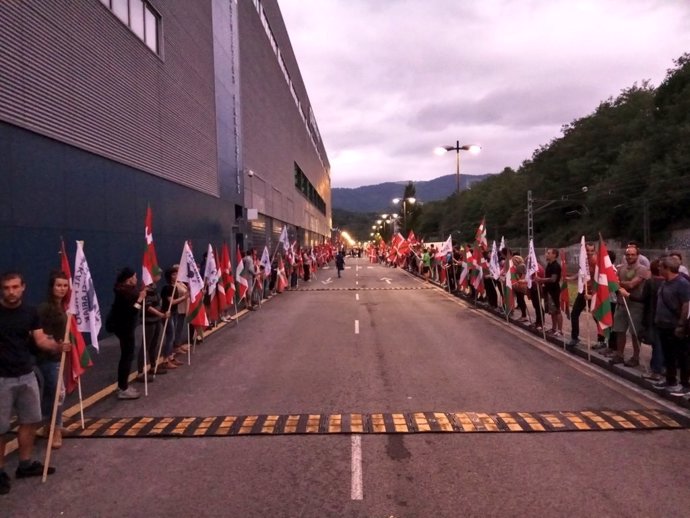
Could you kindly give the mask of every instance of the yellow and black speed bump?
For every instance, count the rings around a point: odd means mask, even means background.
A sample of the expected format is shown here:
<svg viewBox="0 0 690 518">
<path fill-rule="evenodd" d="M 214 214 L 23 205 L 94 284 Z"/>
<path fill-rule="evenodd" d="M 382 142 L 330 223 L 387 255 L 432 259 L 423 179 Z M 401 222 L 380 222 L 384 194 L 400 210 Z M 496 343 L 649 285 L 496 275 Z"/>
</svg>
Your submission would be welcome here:
<svg viewBox="0 0 690 518">
<path fill-rule="evenodd" d="M 435 288 L 432 286 L 419 286 L 397 287 L 332 287 L 332 288 L 324 286 L 325 287 L 303 288 L 297 288 L 290 291 L 363 291 L 395 291 L 406 290 L 404 291 L 413 290 L 430 290 Z"/>
<path fill-rule="evenodd" d="M 201 417 L 117 417 L 87 418 L 83 430 L 79 418 L 66 423 L 66 436 L 78 438 L 175 437 L 217 437 L 265 435 L 374 434 L 420 433 L 523 432 L 603 431 L 661 430 L 690 428 L 690 419 L 680 414 L 652 409 L 639 410 L 598 410 L 546 412 L 503 412 L 497 413 L 459 412 L 375 413 L 258 415 Z"/>
</svg>

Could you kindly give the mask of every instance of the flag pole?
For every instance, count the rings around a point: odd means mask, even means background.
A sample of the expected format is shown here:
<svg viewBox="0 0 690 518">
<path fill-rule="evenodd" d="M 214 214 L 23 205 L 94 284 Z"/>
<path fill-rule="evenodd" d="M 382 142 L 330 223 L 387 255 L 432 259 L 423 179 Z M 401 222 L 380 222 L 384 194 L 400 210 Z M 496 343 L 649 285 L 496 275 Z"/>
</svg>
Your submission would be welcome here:
<svg viewBox="0 0 690 518">
<path fill-rule="evenodd" d="M 591 313 L 590 305 L 587 299 L 588 294 L 588 290 L 586 280 L 583 279 L 584 285 L 584 292 L 586 312 L 588 316 L 587 321 L 587 347 L 588 361 L 591 361 L 591 323 L 590 321 L 592 316 Z M 572 324 L 572 318 L 571 320 L 571 326 Z"/>
<path fill-rule="evenodd" d="M 81 426 L 82 430 L 85 429 L 84 412 L 83 400 L 81 382 L 81 376 L 77 378 L 77 381 L 78 391 L 80 410 L 80 414 Z"/>
<path fill-rule="evenodd" d="M 145 324 L 146 304 L 145 299 L 142 302 L 142 341 L 143 363 L 143 368 L 142 366 L 144 381 L 144 386 L 145 396 L 148 396 L 148 375 L 147 371 L 148 367 L 147 358 L 147 354 L 146 329 Z"/>
<path fill-rule="evenodd" d="M 171 314 L 172 303 L 175 297 L 177 286 L 177 282 L 175 282 L 170 300 L 170 303 L 168 309 L 165 313 L 168 315 L 165 319 L 161 338 L 158 349 L 154 370 L 154 377 L 157 373 L 158 365 L 162 351 L 163 343 L 165 339 L 165 335 L 170 318 Z"/>
<path fill-rule="evenodd" d="M 536 287 L 537 291 L 539 307 L 538 310 L 541 316 L 542 326 L 541 324 L 542 330 L 543 339 L 546 340 L 545 327 L 545 313 L 543 310 L 543 305 L 541 297 L 540 288 L 539 284 L 538 282 Z"/>
<path fill-rule="evenodd" d="M 57 415 L 61 385 L 61 381 L 63 377 L 66 355 L 63 346 L 60 347 L 62 348 L 55 394 L 53 405 L 48 440 L 48 444 L 46 450 L 46 454 L 42 476 L 42 482 L 45 483 L 47 478 L 51 455 Z M 71 324 L 70 313 L 66 312 L 67 317 L 65 333 L 62 343 L 69 341 L 70 327 Z"/>
</svg>

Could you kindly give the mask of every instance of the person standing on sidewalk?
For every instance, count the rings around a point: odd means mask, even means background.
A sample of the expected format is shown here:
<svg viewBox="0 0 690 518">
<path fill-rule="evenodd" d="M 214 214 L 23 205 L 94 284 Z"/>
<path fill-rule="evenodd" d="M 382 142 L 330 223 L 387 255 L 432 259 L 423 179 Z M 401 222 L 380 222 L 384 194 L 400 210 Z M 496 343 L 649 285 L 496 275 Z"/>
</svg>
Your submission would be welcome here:
<svg viewBox="0 0 690 518">
<path fill-rule="evenodd" d="M 690 339 L 685 335 L 686 329 L 685 322 L 688 317 L 688 306 L 690 299 L 690 284 L 685 277 L 679 274 L 680 262 L 677 257 L 667 256 L 660 261 L 660 273 L 664 277 L 664 281 L 659 289 L 656 309 L 655 324 L 658 330 L 663 350 L 666 367 L 666 379 L 655 386 L 664 389 L 673 395 L 680 396 L 690 393 Z"/>
<path fill-rule="evenodd" d="M 62 380 L 58 380 L 61 353 L 49 352 L 38 349 L 36 353 L 36 363 L 43 379 L 41 405 L 44 425 L 46 432 L 50 426 L 55 397 L 58 385 L 62 388 L 56 413 L 55 426 L 52 448 L 57 449 L 62 446 L 62 437 L 61 433 L 62 421 L 62 413 L 64 397 L 64 386 Z M 64 338 L 67 321 L 67 314 L 63 307 L 63 301 L 69 290 L 69 281 L 65 273 L 61 271 L 55 271 L 50 274 L 46 301 L 40 304 L 37 309 L 41 327 L 46 334 L 58 340 Z"/>
<path fill-rule="evenodd" d="M 560 308 L 560 286 L 562 271 L 561 266 L 558 261 L 559 254 L 559 250 L 554 248 L 549 248 L 546 252 L 545 256 L 547 263 L 545 270 L 545 276 L 536 278 L 537 282 L 544 285 L 545 300 L 544 301 L 546 312 L 551 316 L 552 324 L 550 332 L 554 337 L 559 338 L 563 337 L 562 329 L 563 325 L 563 319 Z"/>
<path fill-rule="evenodd" d="M 31 461 L 37 428 L 42 420 L 40 397 L 37 379 L 33 371 L 32 342 L 41 350 L 53 353 L 68 352 L 71 347 L 69 343 L 63 343 L 62 338 L 51 338 L 42 330 L 36 309 L 23 303 L 23 295 L 26 287 L 22 275 L 17 272 L 7 272 L 0 277 L 0 471 L 0 494 L 7 494 L 11 488 L 11 481 L 4 469 L 5 453 L 13 410 L 16 410 L 19 425 L 17 436 L 19 447 L 19 464 L 15 473 L 17 478 L 42 476 L 44 467 L 40 461 Z M 51 474 L 55 472 L 54 467 L 49 467 L 47 473 Z"/>
<path fill-rule="evenodd" d="M 588 272 L 590 279 L 586 281 L 586 287 L 584 291 L 578 294 L 573 304 L 571 312 L 571 340 L 566 344 L 568 348 L 575 348 L 579 343 L 579 319 L 581 314 L 585 309 L 590 307 L 590 303 L 593 291 L 593 281 L 595 278 L 595 272 L 597 260 L 595 245 L 591 243 L 586 243 L 585 246 L 586 251 Z M 576 276 L 571 280 L 577 280 Z"/>
<path fill-rule="evenodd" d="M 118 384 L 118 399 L 136 399 L 140 397 L 139 393 L 134 387 L 130 387 L 128 379 L 134 357 L 135 345 L 135 330 L 138 324 L 141 307 L 146 295 L 146 287 L 139 289 L 136 274 L 131 268 L 125 267 L 117 275 L 114 290 L 115 298 L 109 316 L 109 327 L 108 331 L 112 331 L 117 337 L 120 343 L 120 357 L 117 374 Z"/>
<path fill-rule="evenodd" d="M 612 329 L 616 334 L 616 351 L 611 360 L 611 364 L 622 363 L 628 367 L 635 367 L 639 366 L 640 343 L 637 335 L 642 329 L 644 310 L 644 296 L 643 291 L 645 282 L 650 276 L 650 270 L 639 262 L 639 251 L 637 247 L 628 246 L 625 251 L 625 263 L 618 268 L 619 283 L 617 311 L 614 315 L 614 321 Z M 629 328 L 631 332 L 633 348 L 633 356 L 625 362 L 624 353 Z"/>
</svg>

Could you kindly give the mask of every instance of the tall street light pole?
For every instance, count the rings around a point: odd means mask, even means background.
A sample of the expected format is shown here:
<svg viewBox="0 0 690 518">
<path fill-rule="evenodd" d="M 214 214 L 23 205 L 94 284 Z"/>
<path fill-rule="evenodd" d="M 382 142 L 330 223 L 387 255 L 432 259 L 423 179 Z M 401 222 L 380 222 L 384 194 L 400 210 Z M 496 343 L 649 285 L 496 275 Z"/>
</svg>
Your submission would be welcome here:
<svg viewBox="0 0 690 518">
<path fill-rule="evenodd" d="M 405 234 L 407 229 L 406 228 L 406 205 L 409 201 L 410 204 L 414 204 L 416 202 L 416 198 L 412 197 L 402 199 L 400 198 L 395 198 L 391 201 L 395 204 L 398 204 L 401 200 L 403 204 L 403 211 L 402 215 L 403 219 L 403 233 Z"/>
<path fill-rule="evenodd" d="M 460 151 L 470 151 L 470 153 L 476 154 L 481 151 L 481 146 L 473 144 L 460 145 L 457 140 L 455 146 L 444 146 L 436 148 L 435 151 L 436 154 L 441 155 L 454 150 L 456 151 L 456 169 L 457 189 L 457 193 L 460 193 Z"/>
</svg>

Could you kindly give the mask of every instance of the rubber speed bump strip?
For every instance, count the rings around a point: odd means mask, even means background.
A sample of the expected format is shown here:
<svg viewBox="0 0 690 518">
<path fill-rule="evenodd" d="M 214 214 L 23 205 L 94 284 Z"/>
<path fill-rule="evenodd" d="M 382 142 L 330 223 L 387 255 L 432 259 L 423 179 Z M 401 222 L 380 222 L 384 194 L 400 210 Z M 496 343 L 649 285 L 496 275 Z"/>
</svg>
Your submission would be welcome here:
<svg viewBox="0 0 690 518">
<path fill-rule="evenodd" d="M 474 432 L 488 433 L 507 432 L 531 433 L 571 431 L 616 431 L 686 429 L 690 428 L 690 419 L 680 414 L 651 409 L 625 410 L 599 410 L 544 412 L 501 412 L 497 413 L 459 412 L 370 413 L 257 415 L 201 417 L 113 417 L 87 418 L 83 430 L 79 419 L 67 422 L 65 436 L 76 438 L 177 437 L 224 437 L 231 436 L 323 434 L 469 433 Z"/>
<path fill-rule="evenodd" d="M 434 288 L 430 286 L 421 286 L 419 287 L 360 287 L 332 288 L 326 287 L 318 288 L 298 288 L 290 291 L 302 291 L 304 292 L 321 291 L 388 291 L 430 290 Z"/>
</svg>

